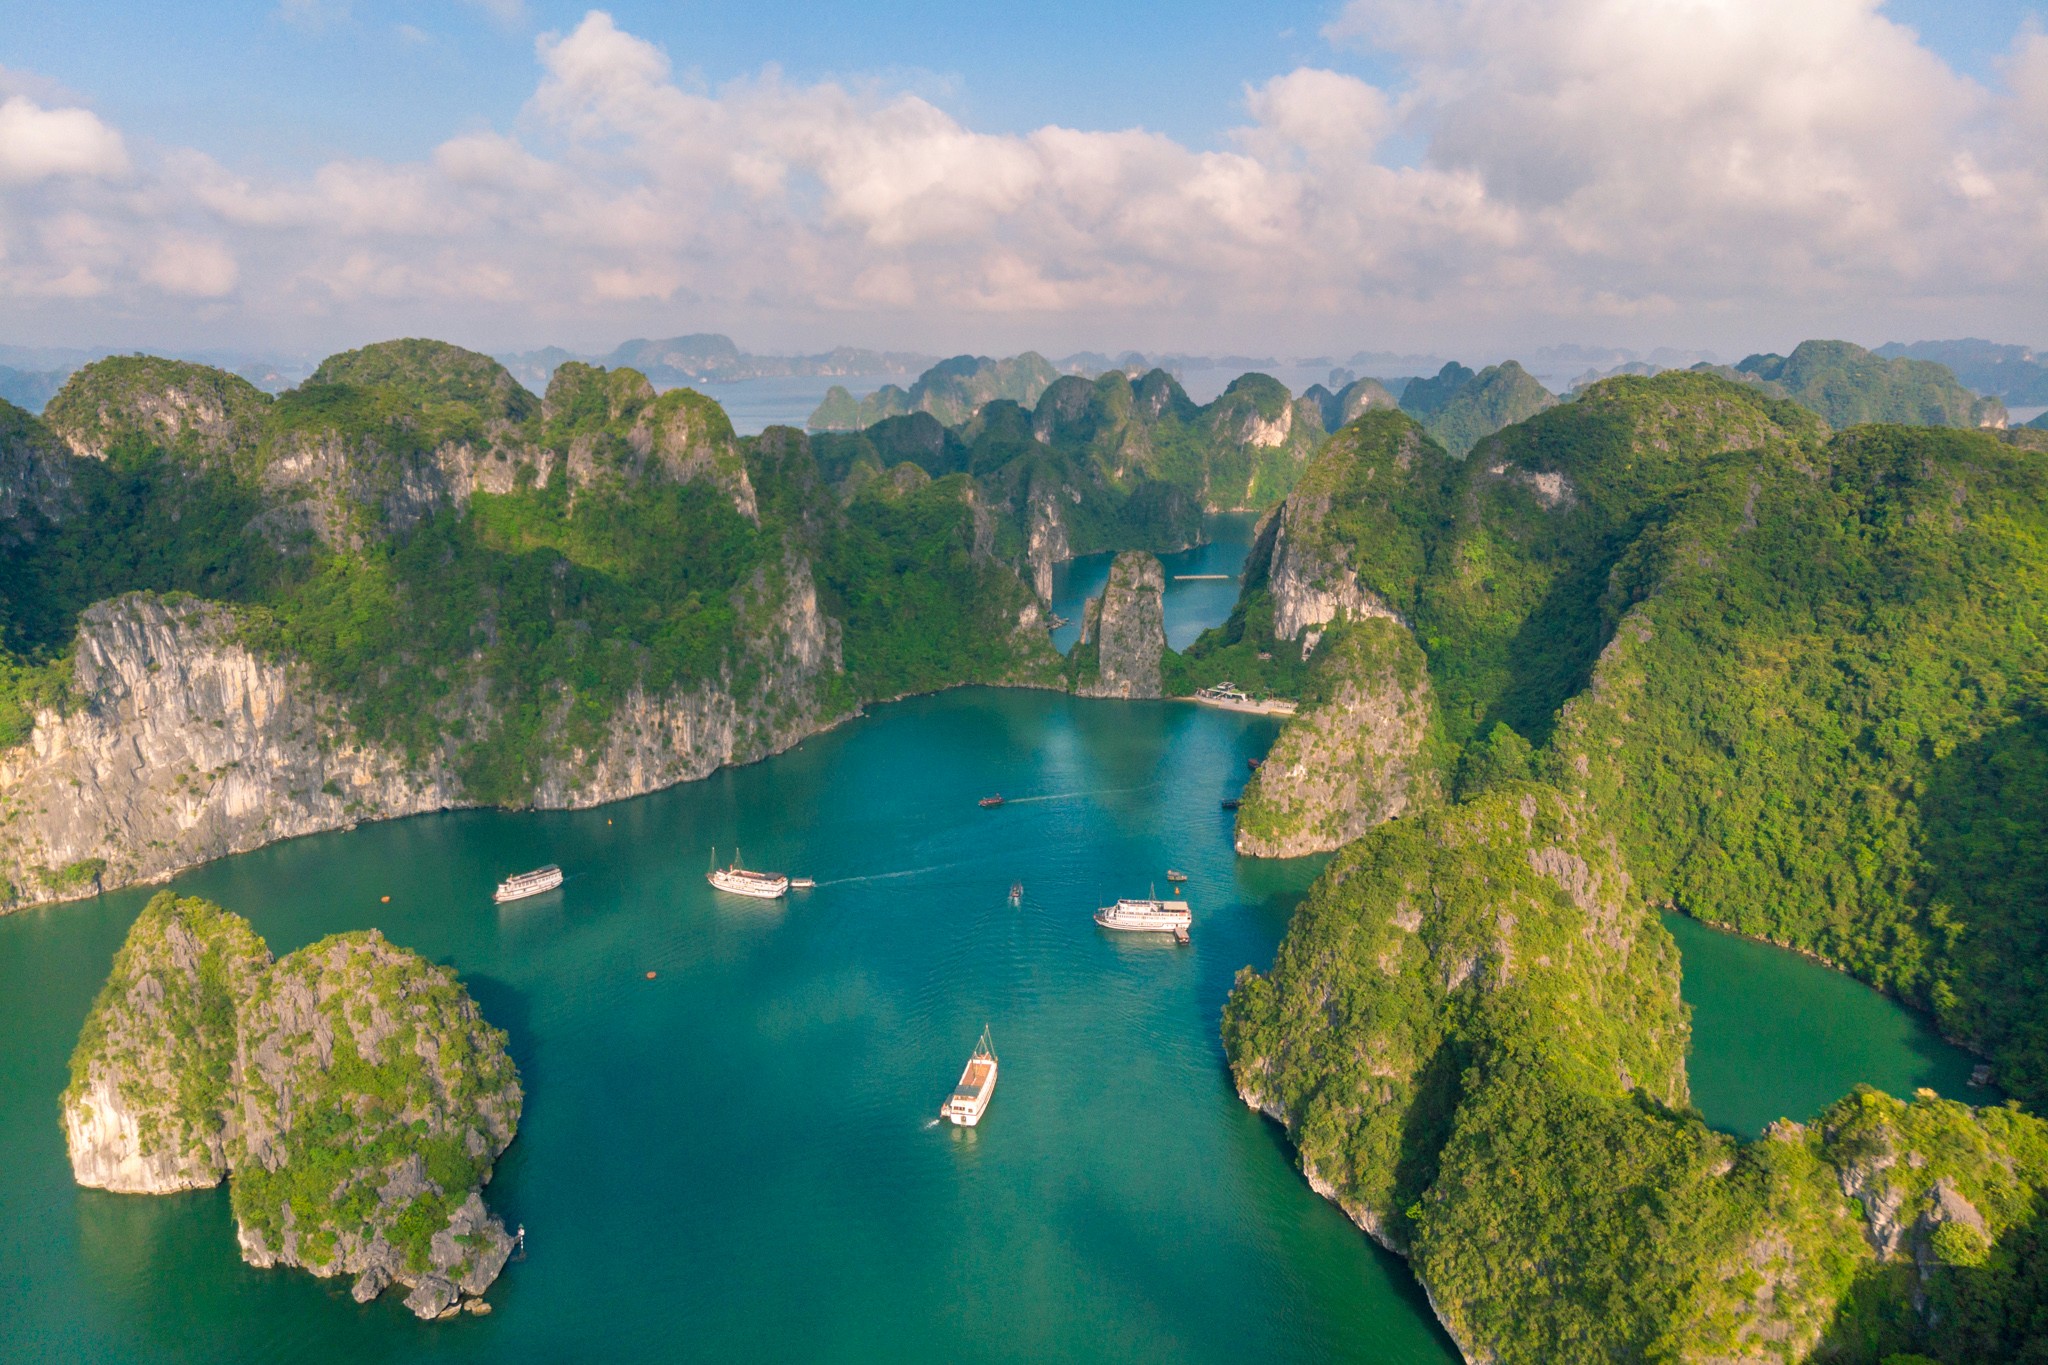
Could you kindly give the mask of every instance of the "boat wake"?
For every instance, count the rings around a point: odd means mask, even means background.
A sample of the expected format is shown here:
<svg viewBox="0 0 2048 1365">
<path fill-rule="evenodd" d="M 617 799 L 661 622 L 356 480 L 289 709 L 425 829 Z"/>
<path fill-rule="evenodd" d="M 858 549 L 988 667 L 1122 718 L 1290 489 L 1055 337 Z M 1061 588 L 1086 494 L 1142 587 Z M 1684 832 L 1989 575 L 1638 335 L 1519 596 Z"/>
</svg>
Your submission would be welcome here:
<svg viewBox="0 0 2048 1365">
<path fill-rule="evenodd" d="M 854 884 L 879 880 L 897 879 L 917 876 L 969 865 L 965 862 L 958 861 L 950 863 L 899 871 L 868 874 L 817 881 L 815 886 L 820 887 Z"/>
<path fill-rule="evenodd" d="M 1149 790 L 1156 787 L 1157 782 L 1122 788 L 1090 790 L 1022 797 L 1009 797 L 1005 799 L 1005 805 L 1016 805 L 1043 802 L 1061 801 L 1120 794 L 1129 794 Z"/>
</svg>

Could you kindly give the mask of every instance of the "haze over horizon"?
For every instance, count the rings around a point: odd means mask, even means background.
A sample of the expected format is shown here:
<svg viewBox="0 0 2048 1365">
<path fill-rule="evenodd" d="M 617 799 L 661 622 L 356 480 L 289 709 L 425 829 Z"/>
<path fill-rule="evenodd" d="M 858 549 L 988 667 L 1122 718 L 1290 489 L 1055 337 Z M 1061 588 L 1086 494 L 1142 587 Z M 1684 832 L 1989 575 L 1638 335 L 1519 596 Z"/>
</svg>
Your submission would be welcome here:
<svg viewBox="0 0 2048 1365">
<path fill-rule="evenodd" d="M 433 335 L 496 354 L 553 345 L 600 354 L 629 337 L 724 331 L 754 353 L 817 353 L 839 344 L 939 353 L 1089 350 L 1346 356 L 1369 350 L 1489 357 L 1553 345 L 1712 350 L 1729 359 L 1823 335 L 1867 344 L 1969 335 L 2038 345 L 2048 306 L 2048 33 L 2032 0 L 1970 6 L 1825 0 L 1791 9 L 1754 0 L 1379 0 L 1266 6 L 1254 17 L 1219 5 L 1125 7 L 1111 16 L 1063 3 L 964 30 L 935 5 L 897 3 L 850 16 L 779 4 L 692 7 L 290 0 L 228 7 L 91 3 L 22 18 L 0 45 L 0 344 L 316 354 L 396 335 Z"/>
</svg>

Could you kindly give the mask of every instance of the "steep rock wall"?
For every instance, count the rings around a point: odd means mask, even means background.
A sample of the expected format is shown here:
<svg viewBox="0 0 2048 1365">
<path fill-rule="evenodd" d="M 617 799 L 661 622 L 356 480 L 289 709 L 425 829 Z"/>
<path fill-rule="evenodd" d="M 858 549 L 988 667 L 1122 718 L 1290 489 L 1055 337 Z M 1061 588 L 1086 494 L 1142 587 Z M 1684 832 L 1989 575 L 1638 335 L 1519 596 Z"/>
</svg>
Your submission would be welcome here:
<svg viewBox="0 0 2048 1365">
<path fill-rule="evenodd" d="M 350 741 L 332 701 L 319 695 L 301 671 L 261 658 L 237 641 L 237 620 L 231 609 L 204 602 L 131 594 L 89 607 L 82 619 L 74 657 L 79 704 L 67 713 L 41 712 L 27 744 L 0 753 L 0 876 L 20 899 L 52 898 L 158 878 L 195 863 L 364 818 L 401 815 L 448 806 L 459 798 L 444 770 L 409 771 L 398 755 Z"/>
<path fill-rule="evenodd" d="M 1059 495 L 1055 490 L 1041 488 L 1032 493 L 1029 508 L 1026 559 L 1030 582 L 1041 601 L 1048 603 L 1052 600 L 1054 571 L 1057 565 L 1070 561 L 1073 557 Z"/>
<path fill-rule="evenodd" d="M 1443 762 L 1426 662 L 1406 628 L 1388 619 L 1370 619 L 1346 629 L 1339 643 L 1317 657 L 1313 687 L 1325 697 L 1289 721 L 1245 791 L 1237 819 L 1236 851 L 1249 856 L 1288 857 L 1335 850 L 1378 824 L 1443 799 Z"/>
<path fill-rule="evenodd" d="M 1095 645 L 1097 664 L 1093 677 L 1084 677 L 1075 690 L 1081 696 L 1155 699 L 1162 695 L 1162 660 L 1166 645 L 1163 618 L 1164 568 L 1156 557 L 1143 551 L 1128 551 L 1116 556 L 1102 597 L 1090 601 L 1084 626 L 1084 642 Z"/>
<path fill-rule="evenodd" d="M 319 691 L 301 667 L 261 656 L 239 642 L 236 613 L 217 604 L 133 594 L 94 605 L 82 618 L 76 653 L 78 703 L 70 711 L 40 713 L 28 743 L 0 753 L 0 904 L 79 897 L 104 888 L 155 880 L 188 866 L 286 838 L 355 823 L 471 804 L 445 755 L 414 766 L 404 755 L 361 741 L 347 725 L 342 702 Z M 822 700 L 824 681 L 840 671 L 839 625 L 821 612 L 807 561 L 792 556 L 775 576 L 753 584 L 751 612 L 762 624 L 749 649 L 749 686 L 729 677 L 652 696 L 636 691 L 614 712 L 601 749 L 565 751 L 550 762 L 530 798 L 537 808 L 583 807 L 651 791 L 779 751 L 844 717 Z"/>
<path fill-rule="evenodd" d="M 162 893 L 151 900 L 130 931 L 83 1028 L 71 1062 L 72 1080 L 62 1099 L 62 1119 L 76 1183 L 123 1193 L 160 1193 L 215 1186 L 227 1171 L 228 1157 L 223 1107 L 234 1052 L 236 1011 L 270 961 L 269 950 L 246 922 L 204 901 Z"/>
<path fill-rule="evenodd" d="M 1321 628 L 1336 620 L 1401 619 L 1377 594 L 1361 586 L 1350 566 L 1324 548 L 1316 534 L 1329 511 L 1328 499 L 1298 492 L 1283 504 L 1274 534 L 1266 581 L 1274 603 L 1274 637 L 1282 642 L 1302 638 L 1302 657 L 1308 657 L 1321 635 Z"/>
</svg>

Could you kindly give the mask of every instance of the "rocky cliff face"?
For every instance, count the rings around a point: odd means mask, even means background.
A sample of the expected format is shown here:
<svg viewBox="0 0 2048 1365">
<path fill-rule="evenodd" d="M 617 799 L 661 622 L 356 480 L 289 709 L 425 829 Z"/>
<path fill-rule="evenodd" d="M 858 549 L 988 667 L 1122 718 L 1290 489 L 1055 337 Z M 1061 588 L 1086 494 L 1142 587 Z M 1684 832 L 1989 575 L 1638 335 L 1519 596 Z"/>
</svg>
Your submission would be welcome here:
<svg viewBox="0 0 2048 1365">
<path fill-rule="evenodd" d="M 320 696 L 301 671 L 260 657 L 238 641 L 236 614 L 219 605 L 134 594 L 94 605 L 82 618 L 75 662 L 78 704 L 66 713 L 41 712 L 28 744 L 0 753 L 0 875 L 22 898 L 90 894 L 95 888 L 155 879 L 182 867 L 287 837 L 337 827 L 361 818 L 400 815 L 444 807 L 460 799 L 449 776 L 438 768 L 410 771 L 398 755 L 351 742 L 331 700 Z"/>
<path fill-rule="evenodd" d="M 1383 822 L 1443 799 L 1444 744 L 1437 732 L 1426 661 L 1406 628 L 1388 619 L 1370 619 L 1346 629 L 1338 643 L 1318 656 L 1312 688 L 1323 697 L 1289 721 L 1246 790 L 1237 818 L 1236 851 L 1250 856 L 1287 857 L 1335 850 Z"/>
<path fill-rule="evenodd" d="M 1266 576 L 1274 607 L 1274 638 L 1280 641 L 1302 640 L 1302 655 L 1306 659 L 1322 636 L 1321 628 L 1334 621 L 1382 618 L 1399 621 L 1399 616 L 1375 593 L 1360 585 L 1351 567 L 1327 545 L 1320 532 L 1330 509 L 1328 497 L 1304 488 L 1288 498 L 1278 514 Z"/>
<path fill-rule="evenodd" d="M 1075 689 L 1080 696 L 1156 699 L 1162 695 L 1162 660 L 1166 644 L 1163 620 L 1164 569 L 1157 557 L 1139 550 L 1121 553 L 1113 562 L 1103 595 L 1088 604 L 1082 643 L 1095 647 L 1097 663 L 1092 676 L 1084 676 Z"/>
<path fill-rule="evenodd" d="M 61 1104 L 67 1145 L 77 1184 L 119 1192 L 153 1194 L 216 1185 L 228 1169 L 224 1108 L 235 1045 L 236 1010 L 271 961 L 267 947 L 245 922 L 204 901 L 164 893 L 151 900 L 132 928 L 82 1030 L 71 1064 L 72 1079 Z"/>
<path fill-rule="evenodd" d="M 406 1305 L 421 1317 L 437 1316 L 488 1288 L 510 1256 L 511 1240 L 476 1192 L 515 1133 L 524 1095 L 503 1034 L 486 1023 L 453 974 L 391 944 L 374 930 L 324 939 L 277 962 L 241 1010 L 237 1031 L 233 1099 L 234 1209 L 244 1258 L 257 1266 L 297 1265 L 323 1276 L 354 1275 L 357 1301 L 372 1299 L 393 1281 L 412 1287 Z"/>
<path fill-rule="evenodd" d="M 555 764 L 536 789 L 534 805 L 545 808 L 590 806 L 698 778 L 728 763 L 748 762 L 772 754 L 844 718 L 844 713 L 828 711 L 820 699 L 820 682 L 841 668 L 840 624 L 821 613 L 808 561 L 793 555 L 785 559 L 777 581 L 758 580 L 753 589 L 765 623 L 746 650 L 758 678 L 752 690 L 742 695 L 729 675 L 717 683 L 676 689 L 656 698 L 637 688 L 613 714 L 604 748 L 594 753 L 572 752 Z"/>
<path fill-rule="evenodd" d="M 34 533 L 34 521 L 58 522 L 68 515 L 74 504 L 70 460 L 56 437 L 28 413 L 0 400 L 0 548 Z"/>
<path fill-rule="evenodd" d="M 134 594 L 90 607 L 81 623 L 76 654 L 77 705 L 40 714 L 28 744 L 0 752 L 0 882 L 11 883 L 15 901 L 59 899 L 160 878 L 184 867 L 290 837 L 354 823 L 470 804 L 444 756 L 419 764 L 353 736 L 340 702 L 319 692 L 303 668 L 262 656 L 240 642 L 235 611 L 215 604 Z M 531 802 L 542 808 L 586 806 L 645 792 L 773 753 L 842 718 L 820 703 L 820 683 L 839 668 L 838 624 L 821 614 L 806 561 L 792 557 L 777 580 L 754 587 L 761 627 L 751 650 L 750 688 L 729 679 L 652 696 L 637 691 L 614 713 L 602 750 L 562 752 L 537 782 Z"/>
<path fill-rule="evenodd" d="M 1052 600 L 1054 571 L 1057 565 L 1072 560 L 1072 555 L 1060 495 L 1056 490 L 1041 488 L 1032 494 L 1029 506 L 1026 561 L 1031 583 L 1040 600 L 1047 603 Z"/>
</svg>

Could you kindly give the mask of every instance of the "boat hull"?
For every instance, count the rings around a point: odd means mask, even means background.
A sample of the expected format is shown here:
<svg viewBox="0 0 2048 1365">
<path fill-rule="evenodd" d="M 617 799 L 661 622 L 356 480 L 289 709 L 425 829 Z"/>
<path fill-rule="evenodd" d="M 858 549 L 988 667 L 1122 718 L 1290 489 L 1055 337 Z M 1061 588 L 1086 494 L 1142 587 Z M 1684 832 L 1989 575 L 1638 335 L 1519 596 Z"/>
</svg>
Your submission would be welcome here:
<svg viewBox="0 0 2048 1365">
<path fill-rule="evenodd" d="M 769 900 L 779 899 L 789 890 L 790 884 L 786 877 L 766 879 L 736 877 L 722 871 L 709 874 L 706 879 L 716 889 L 726 893 L 754 899 Z"/>
<path fill-rule="evenodd" d="M 1189 930 L 1192 922 L 1192 911 L 1184 901 L 1141 903 L 1121 902 L 1117 905 L 1100 908 L 1095 914 L 1094 921 L 1104 929 L 1120 932 L 1176 934 Z"/>
<path fill-rule="evenodd" d="M 972 1127 L 977 1125 L 985 1113 L 995 1088 L 998 1067 L 993 1057 L 972 1059 L 958 1087 L 941 1108 L 940 1116 L 956 1126 Z M 977 1075 L 976 1068 L 986 1066 L 985 1074 Z"/>
<path fill-rule="evenodd" d="M 549 877 L 528 883 L 516 885 L 510 882 L 499 884 L 492 897 L 496 903 L 502 904 L 537 896 L 561 887 L 564 878 L 558 870 Z"/>
</svg>

